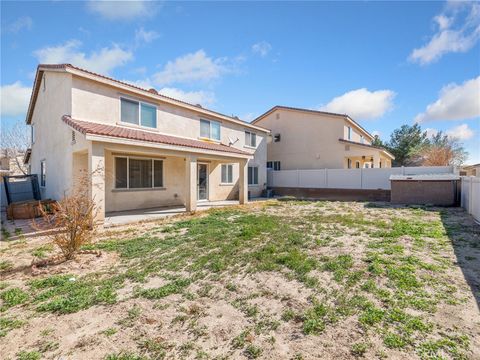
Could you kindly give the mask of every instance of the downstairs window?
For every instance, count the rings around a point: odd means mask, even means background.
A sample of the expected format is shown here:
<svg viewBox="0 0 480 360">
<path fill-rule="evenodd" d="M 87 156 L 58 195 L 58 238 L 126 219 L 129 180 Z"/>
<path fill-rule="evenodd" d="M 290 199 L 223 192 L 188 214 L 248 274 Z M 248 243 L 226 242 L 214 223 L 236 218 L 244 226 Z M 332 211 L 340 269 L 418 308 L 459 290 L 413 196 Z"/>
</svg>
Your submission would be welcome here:
<svg viewBox="0 0 480 360">
<path fill-rule="evenodd" d="M 146 158 L 130 157 L 127 156 L 123 157 L 115 157 L 115 189 L 138 189 L 159 188 L 163 188 L 163 160 Z"/>
</svg>

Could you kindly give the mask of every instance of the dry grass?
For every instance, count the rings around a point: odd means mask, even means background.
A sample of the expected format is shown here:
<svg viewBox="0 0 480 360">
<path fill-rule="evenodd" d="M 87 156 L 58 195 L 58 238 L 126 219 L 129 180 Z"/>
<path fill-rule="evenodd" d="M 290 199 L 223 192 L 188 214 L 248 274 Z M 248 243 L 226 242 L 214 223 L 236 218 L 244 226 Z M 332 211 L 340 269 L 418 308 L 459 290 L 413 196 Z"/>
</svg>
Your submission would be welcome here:
<svg viewBox="0 0 480 360">
<path fill-rule="evenodd" d="M 27 273 L 9 272 L 0 283 L 0 343 L 6 359 L 38 355 L 42 358 L 95 359 L 234 358 L 308 359 L 317 358 L 471 359 L 480 357 L 480 317 L 478 306 L 480 247 L 480 228 L 461 209 L 415 208 L 397 208 L 384 204 L 289 201 L 271 201 L 246 207 L 234 207 L 105 233 L 88 249 L 101 250 L 104 255 L 93 261 L 81 256 L 62 265 L 61 269 L 51 268 L 52 273 L 34 277 Z M 30 244 L 26 242 L 11 243 L 2 253 L 2 260 L 10 266 L 21 266 L 17 260 L 28 262 L 36 254 L 55 254 L 38 240 Z"/>
</svg>

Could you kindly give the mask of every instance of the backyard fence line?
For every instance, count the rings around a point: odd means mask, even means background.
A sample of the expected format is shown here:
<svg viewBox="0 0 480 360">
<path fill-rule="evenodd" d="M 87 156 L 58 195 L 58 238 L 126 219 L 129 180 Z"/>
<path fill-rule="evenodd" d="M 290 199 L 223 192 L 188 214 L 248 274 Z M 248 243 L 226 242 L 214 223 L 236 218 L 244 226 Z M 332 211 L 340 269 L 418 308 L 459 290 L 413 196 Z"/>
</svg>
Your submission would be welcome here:
<svg viewBox="0 0 480 360">
<path fill-rule="evenodd" d="M 423 166 L 421 167 L 404 167 L 382 168 L 338 169 L 319 169 L 297 170 L 281 170 L 279 171 L 269 170 L 267 174 L 267 186 L 272 187 L 307 188 L 363 189 L 376 190 L 376 189 L 391 190 L 389 177 L 392 175 L 413 175 L 436 174 L 453 174 L 456 169 L 452 166 Z"/>
<path fill-rule="evenodd" d="M 473 216 L 476 221 L 480 222 L 480 177 L 466 176 L 461 177 L 461 205 L 467 212 Z"/>
</svg>

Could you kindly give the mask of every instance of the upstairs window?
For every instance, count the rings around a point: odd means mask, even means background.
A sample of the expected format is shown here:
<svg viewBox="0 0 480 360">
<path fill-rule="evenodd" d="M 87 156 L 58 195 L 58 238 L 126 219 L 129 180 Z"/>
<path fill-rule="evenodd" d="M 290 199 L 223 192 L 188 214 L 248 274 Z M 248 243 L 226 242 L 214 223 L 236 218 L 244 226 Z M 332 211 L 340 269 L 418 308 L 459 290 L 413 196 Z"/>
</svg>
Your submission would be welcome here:
<svg viewBox="0 0 480 360">
<path fill-rule="evenodd" d="M 251 147 L 255 148 L 256 146 L 256 134 L 248 131 L 245 131 L 245 145 Z"/>
<path fill-rule="evenodd" d="M 232 184 L 233 182 L 233 165 L 231 164 L 222 164 L 221 167 L 221 183 L 226 184 Z"/>
<path fill-rule="evenodd" d="M 213 140 L 220 141 L 220 123 L 215 121 L 205 120 L 201 119 L 200 122 L 200 137 L 203 138 L 211 139 Z"/>
<path fill-rule="evenodd" d="M 156 107 L 145 103 L 123 98 L 121 98 L 121 122 L 127 123 L 153 128 L 157 128 L 157 122 Z"/>
<path fill-rule="evenodd" d="M 280 161 L 268 161 L 267 164 L 267 169 L 271 169 L 275 171 L 279 171 L 281 170 L 281 166 Z"/>
<path fill-rule="evenodd" d="M 363 134 L 360 138 L 360 141 L 363 145 L 364 141 L 364 137 Z"/>
<path fill-rule="evenodd" d="M 351 127 L 348 127 L 347 130 L 347 136 L 348 140 L 351 140 L 352 138 L 352 131 Z"/>
</svg>

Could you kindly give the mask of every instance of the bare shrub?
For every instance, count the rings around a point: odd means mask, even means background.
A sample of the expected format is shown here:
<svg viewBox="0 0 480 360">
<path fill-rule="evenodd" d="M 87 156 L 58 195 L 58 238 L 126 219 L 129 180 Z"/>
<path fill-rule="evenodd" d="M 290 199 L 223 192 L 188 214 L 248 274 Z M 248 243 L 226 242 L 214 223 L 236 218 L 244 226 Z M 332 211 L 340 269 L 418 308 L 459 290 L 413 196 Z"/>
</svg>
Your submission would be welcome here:
<svg viewBox="0 0 480 360">
<path fill-rule="evenodd" d="M 41 207 L 40 211 L 42 219 L 46 227 L 55 230 L 47 235 L 50 239 L 61 251 L 66 260 L 73 259 L 83 245 L 89 244 L 92 240 L 96 232 L 97 228 L 94 220 L 96 216 L 97 208 L 94 201 L 89 195 L 91 176 L 89 173 L 78 176 L 75 187 L 72 192 L 53 205 L 49 208 Z M 35 224 L 38 229 L 38 224 Z"/>
</svg>

